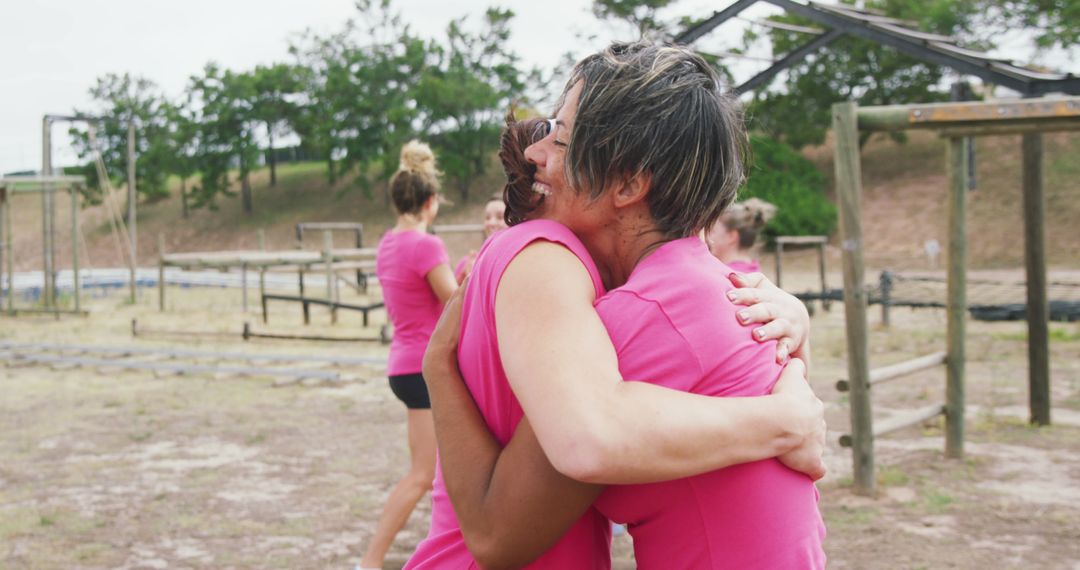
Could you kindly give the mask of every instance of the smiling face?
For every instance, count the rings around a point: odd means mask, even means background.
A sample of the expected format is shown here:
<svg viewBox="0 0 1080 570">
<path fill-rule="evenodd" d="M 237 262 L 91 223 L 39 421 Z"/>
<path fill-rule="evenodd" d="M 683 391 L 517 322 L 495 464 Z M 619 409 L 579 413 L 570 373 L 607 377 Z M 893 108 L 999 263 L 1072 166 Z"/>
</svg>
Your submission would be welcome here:
<svg viewBox="0 0 1080 570">
<path fill-rule="evenodd" d="M 534 176 L 533 191 L 545 197 L 531 217 L 547 219 L 560 222 L 584 239 L 583 234 L 600 222 L 601 210 L 599 201 L 590 200 L 586 193 L 574 191 L 567 182 L 564 164 L 566 149 L 573 128 L 582 86 L 579 82 L 568 90 L 555 116 L 553 128 L 542 139 L 526 148 L 524 157 L 537 168 Z"/>
</svg>

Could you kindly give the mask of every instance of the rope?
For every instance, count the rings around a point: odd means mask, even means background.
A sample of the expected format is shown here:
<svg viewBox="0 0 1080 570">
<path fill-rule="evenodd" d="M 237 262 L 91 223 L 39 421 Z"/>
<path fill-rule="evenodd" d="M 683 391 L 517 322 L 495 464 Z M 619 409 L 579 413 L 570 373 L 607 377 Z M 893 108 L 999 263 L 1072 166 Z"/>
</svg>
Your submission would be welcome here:
<svg viewBox="0 0 1080 570">
<path fill-rule="evenodd" d="M 96 129 L 93 123 L 88 123 L 88 135 L 94 159 L 99 182 L 102 186 L 104 196 L 115 245 L 120 259 L 131 262 L 130 249 L 122 247 L 124 243 L 131 243 L 123 218 L 119 214 L 119 209 L 115 202 L 114 192 L 101 154 L 97 144 Z"/>
</svg>

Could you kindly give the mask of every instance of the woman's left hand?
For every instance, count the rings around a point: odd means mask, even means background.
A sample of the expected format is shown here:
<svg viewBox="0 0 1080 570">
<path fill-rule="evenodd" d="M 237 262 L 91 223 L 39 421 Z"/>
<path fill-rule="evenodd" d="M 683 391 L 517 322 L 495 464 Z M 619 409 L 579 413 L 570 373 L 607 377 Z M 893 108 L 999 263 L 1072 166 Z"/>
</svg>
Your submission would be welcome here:
<svg viewBox="0 0 1080 570">
<path fill-rule="evenodd" d="M 468 279 L 466 278 L 450 297 L 447 302 L 429 341 L 423 360 L 423 374 L 426 381 L 431 382 L 447 376 L 446 371 L 450 370 L 457 371 L 457 350 L 460 338 L 462 307 L 464 294 Z"/>
<path fill-rule="evenodd" d="M 777 362 L 785 362 L 789 357 L 798 357 L 808 361 L 809 337 L 809 314 L 804 304 L 797 298 L 776 286 L 760 272 L 747 274 L 733 273 L 728 277 L 737 288 L 728 292 L 728 297 L 734 304 L 747 306 L 738 311 L 736 316 L 742 324 L 763 323 L 753 331 L 754 338 L 760 342 L 777 339 Z"/>
</svg>

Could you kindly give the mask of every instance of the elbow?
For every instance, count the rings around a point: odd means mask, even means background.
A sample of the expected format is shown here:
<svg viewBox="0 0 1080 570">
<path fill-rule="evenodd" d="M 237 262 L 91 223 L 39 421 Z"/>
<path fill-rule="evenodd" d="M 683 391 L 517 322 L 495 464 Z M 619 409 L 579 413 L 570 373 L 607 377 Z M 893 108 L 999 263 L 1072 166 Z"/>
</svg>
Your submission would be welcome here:
<svg viewBox="0 0 1080 570">
<path fill-rule="evenodd" d="M 620 461 L 625 455 L 620 447 L 616 438 L 606 437 L 601 430 L 592 430 L 586 434 L 569 438 L 549 455 L 549 459 L 555 469 L 565 476 L 584 483 L 597 484 L 609 483 L 619 474 Z"/>
<path fill-rule="evenodd" d="M 495 532 L 489 532 L 479 535 L 473 533 L 465 535 L 466 546 L 478 566 L 485 570 L 508 570 L 523 566 L 528 562 L 516 560 L 514 552 L 507 548 L 507 543 Z"/>
</svg>

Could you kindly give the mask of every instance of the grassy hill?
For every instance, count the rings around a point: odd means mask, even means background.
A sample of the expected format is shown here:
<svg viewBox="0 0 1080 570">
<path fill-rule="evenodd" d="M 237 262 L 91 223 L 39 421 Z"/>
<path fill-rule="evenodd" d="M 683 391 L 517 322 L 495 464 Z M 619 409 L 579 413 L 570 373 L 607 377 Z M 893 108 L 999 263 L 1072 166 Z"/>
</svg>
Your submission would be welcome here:
<svg viewBox="0 0 1080 570">
<path fill-rule="evenodd" d="M 238 197 L 219 199 L 217 210 L 193 210 L 189 218 L 183 220 L 178 196 L 138 206 L 139 264 L 152 265 L 156 258 L 158 234 L 164 234 L 168 251 L 199 251 L 256 248 L 258 228 L 264 229 L 269 249 L 295 248 L 294 225 L 303 221 L 359 221 L 365 225 L 365 245 L 373 245 L 393 220 L 382 183 L 373 186 L 369 197 L 349 178 L 328 185 L 322 163 L 281 164 L 276 187 L 269 187 L 267 168 L 253 174 L 255 214 L 243 215 Z M 864 229 L 867 240 L 867 264 L 871 267 L 926 267 L 923 243 L 932 238 L 945 245 L 945 195 L 944 141 L 929 133 L 914 133 L 905 145 L 883 139 L 871 141 L 863 150 L 864 200 Z M 971 268 L 1023 267 L 1019 137 L 996 137 L 977 140 L 977 190 L 969 194 L 969 257 Z M 1080 133 L 1046 135 L 1045 179 L 1047 199 L 1046 233 L 1050 266 L 1075 268 L 1080 266 L 1080 234 L 1073 225 L 1080 215 Z M 15 200 L 15 257 L 18 270 L 39 269 L 41 252 L 40 198 L 20 197 Z M 80 212 L 91 267 L 114 267 L 124 264 L 102 205 Z M 483 199 L 502 187 L 494 156 L 487 174 L 471 186 L 472 202 L 443 207 L 439 223 L 479 222 Z M 57 207 L 59 266 L 67 268 L 71 239 L 67 228 L 68 212 L 65 200 Z M 831 145 L 827 144 L 804 151 L 831 179 L 833 173 Z M 476 236 L 452 236 L 446 240 L 454 257 L 480 245 Z M 309 247 L 319 248 L 322 238 L 315 238 Z"/>
</svg>

